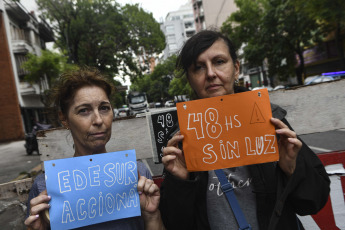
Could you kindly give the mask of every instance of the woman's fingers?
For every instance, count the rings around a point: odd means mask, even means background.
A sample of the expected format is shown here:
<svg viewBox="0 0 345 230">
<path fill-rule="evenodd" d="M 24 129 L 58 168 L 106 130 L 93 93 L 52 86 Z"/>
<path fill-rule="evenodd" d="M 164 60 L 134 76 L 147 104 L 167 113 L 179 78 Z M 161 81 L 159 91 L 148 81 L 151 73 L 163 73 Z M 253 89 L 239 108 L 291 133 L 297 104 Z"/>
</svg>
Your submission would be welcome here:
<svg viewBox="0 0 345 230">
<path fill-rule="evenodd" d="M 24 222 L 25 225 L 28 226 L 30 225 L 39 218 L 39 215 L 37 214 L 35 215 L 30 215 Z"/>
<path fill-rule="evenodd" d="M 176 147 L 170 146 L 166 147 L 163 150 L 163 156 L 172 155 L 182 155 L 182 150 Z"/>
<path fill-rule="evenodd" d="M 178 132 L 168 141 L 167 146 L 167 147 L 170 146 L 174 146 L 176 147 L 180 141 L 182 141 L 184 137 L 180 132 Z"/>
<path fill-rule="evenodd" d="M 146 194 L 152 194 L 158 190 L 158 187 L 155 183 L 154 185 L 154 181 L 143 176 L 140 176 L 138 183 L 137 191 L 138 190 L 140 192 L 144 192 Z"/>
<path fill-rule="evenodd" d="M 140 175 L 139 173 L 139 178 L 137 188 L 138 192 L 143 192 L 144 190 L 144 186 L 147 178 L 144 176 L 140 176 Z"/>
<path fill-rule="evenodd" d="M 277 129 L 276 132 L 277 134 L 282 135 L 285 137 L 290 138 L 295 138 L 297 137 L 296 133 L 288 128 L 283 128 L 281 129 Z"/>
<path fill-rule="evenodd" d="M 30 205 L 31 209 L 30 210 L 30 215 L 34 215 L 38 214 L 42 211 L 46 209 L 49 209 L 50 205 L 48 203 L 51 199 L 51 197 L 47 195 L 46 189 L 36 197 L 32 199 L 31 198 Z"/>
<path fill-rule="evenodd" d="M 277 129 L 287 128 L 289 127 L 280 120 L 276 118 L 273 118 L 272 116 L 271 121 L 274 125 L 276 128 Z"/>
</svg>

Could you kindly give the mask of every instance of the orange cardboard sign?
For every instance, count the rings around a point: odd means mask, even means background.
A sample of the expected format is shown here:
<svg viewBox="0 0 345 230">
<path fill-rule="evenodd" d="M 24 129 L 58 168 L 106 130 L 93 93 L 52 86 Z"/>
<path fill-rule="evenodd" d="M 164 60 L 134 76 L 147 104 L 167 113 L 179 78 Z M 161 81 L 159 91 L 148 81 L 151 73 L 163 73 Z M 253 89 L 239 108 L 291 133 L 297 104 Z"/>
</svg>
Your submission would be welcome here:
<svg viewBox="0 0 345 230">
<path fill-rule="evenodd" d="M 266 88 L 258 91 L 253 91 L 186 102 L 177 103 L 177 107 L 178 119 L 181 132 L 184 136 L 183 147 L 187 168 L 190 171 L 205 171 L 276 161 L 279 159 L 279 155 L 276 136 L 275 127 L 270 121 L 272 115 L 268 92 Z"/>
</svg>

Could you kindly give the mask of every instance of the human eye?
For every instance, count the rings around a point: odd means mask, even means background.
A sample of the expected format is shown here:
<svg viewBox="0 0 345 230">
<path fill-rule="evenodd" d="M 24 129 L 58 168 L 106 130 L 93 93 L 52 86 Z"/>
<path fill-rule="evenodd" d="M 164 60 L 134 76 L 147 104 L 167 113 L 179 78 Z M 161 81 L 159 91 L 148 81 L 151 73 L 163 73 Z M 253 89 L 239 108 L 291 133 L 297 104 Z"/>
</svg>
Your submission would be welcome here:
<svg viewBox="0 0 345 230">
<path fill-rule="evenodd" d="M 78 114 L 83 115 L 87 115 L 89 113 L 89 109 L 87 108 L 81 108 L 78 110 Z"/>
<path fill-rule="evenodd" d="M 103 105 L 101 106 L 100 107 L 100 111 L 107 112 L 111 110 L 111 107 L 108 105 Z"/>
<path fill-rule="evenodd" d="M 225 63 L 225 60 L 220 58 L 218 59 L 216 59 L 216 63 L 217 65 L 221 65 Z"/>
<path fill-rule="evenodd" d="M 195 72 L 202 70 L 204 67 L 204 65 L 200 64 L 195 64 L 194 69 Z"/>
</svg>

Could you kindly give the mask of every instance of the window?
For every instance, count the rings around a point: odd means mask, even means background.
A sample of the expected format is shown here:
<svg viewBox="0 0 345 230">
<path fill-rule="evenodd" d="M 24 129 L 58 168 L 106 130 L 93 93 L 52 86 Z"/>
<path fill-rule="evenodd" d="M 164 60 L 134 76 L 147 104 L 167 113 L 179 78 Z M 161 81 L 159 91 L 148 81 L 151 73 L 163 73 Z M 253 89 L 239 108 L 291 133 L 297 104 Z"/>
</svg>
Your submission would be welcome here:
<svg viewBox="0 0 345 230">
<path fill-rule="evenodd" d="M 193 31 L 187 31 L 186 33 L 186 37 L 188 37 L 188 38 L 194 35 L 195 33 L 194 29 Z"/>
<path fill-rule="evenodd" d="M 167 43 L 171 43 L 175 42 L 175 35 L 173 34 L 168 35 L 166 37 Z"/>
<path fill-rule="evenodd" d="M 177 49 L 177 45 L 173 43 L 174 44 L 169 44 L 169 50 L 176 50 Z"/>
<path fill-rule="evenodd" d="M 28 71 L 27 71 L 22 67 L 23 63 L 27 61 L 28 60 L 25 54 L 17 54 L 15 55 L 16 65 L 19 77 L 20 77 L 22 81 L 23 80 L 24 75 L 28 74 Z"/>
<path fill-rule="evenodd" d="M 184 23 L 186 29 L 191 28 L 193 28 L 194 24 L 194 22 L 190 21 L 186 22 L 185 21 L 185 25 Z"/>
<path fill-rule="evenodd" d="M 172 21 L 180 20 L 180 16 L 172 16 L 171 18 L 171 22 Z"/>
<path fill-rule="evenodd" d="M 183 15 L 183 18 L 193 18 L 195 16 L 192 14 L 186 14 L 188 15 Z"/>
<path fill-rule="evenodd" d="M 174 33 L 175 27 L 174 29 L 174 25 L 168 25 L 167 27 L 166 25 L 166 29 L 165 27 L 167 34 L 169 34 Z"/>
</svg>

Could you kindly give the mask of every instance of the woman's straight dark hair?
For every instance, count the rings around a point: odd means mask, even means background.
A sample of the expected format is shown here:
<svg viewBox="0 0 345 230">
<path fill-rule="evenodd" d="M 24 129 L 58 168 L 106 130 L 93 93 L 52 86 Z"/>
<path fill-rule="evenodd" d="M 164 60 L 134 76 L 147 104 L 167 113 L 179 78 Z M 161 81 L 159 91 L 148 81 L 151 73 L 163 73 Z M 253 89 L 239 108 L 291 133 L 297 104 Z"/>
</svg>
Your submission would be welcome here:
<svg viewBox="0 0 345 230">
<path fill-rule="evenodd" d="M 177 58 L 176 65 L 177 70 L 183 70 L 183 74 L 188 74 L 188 69 L 191 65 L 195 63 L 199 55 L 212 46 L 215 41 L 221 39 L 225 42 L 228 47 L 229 52 L 234 64 L 237 60 L 236 50 L 232 42 L 228 37 L 221 33 L 217 31 L 209 30 L 203 30 L 190 38 L 184 45 L 179 54 Z"/>
</svg>

